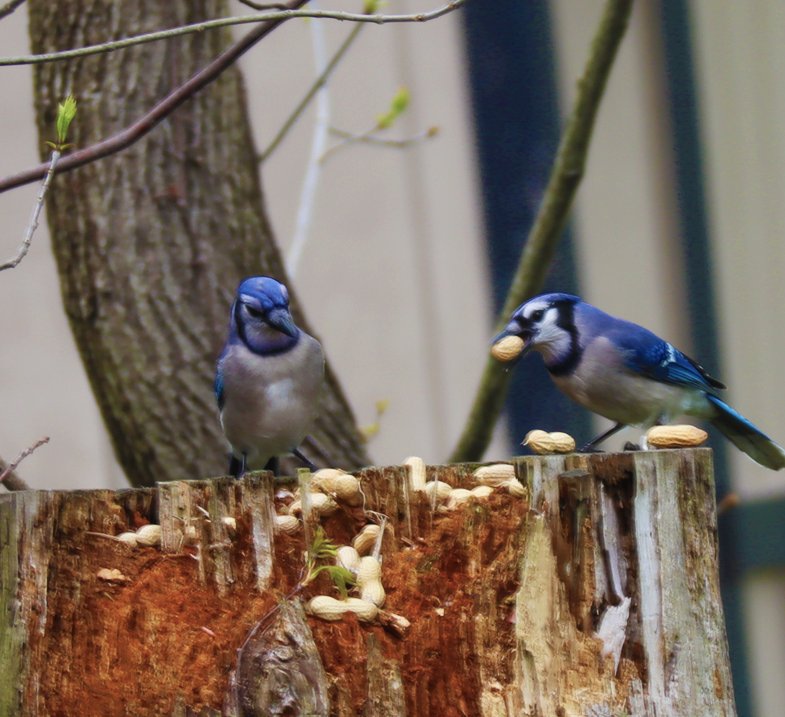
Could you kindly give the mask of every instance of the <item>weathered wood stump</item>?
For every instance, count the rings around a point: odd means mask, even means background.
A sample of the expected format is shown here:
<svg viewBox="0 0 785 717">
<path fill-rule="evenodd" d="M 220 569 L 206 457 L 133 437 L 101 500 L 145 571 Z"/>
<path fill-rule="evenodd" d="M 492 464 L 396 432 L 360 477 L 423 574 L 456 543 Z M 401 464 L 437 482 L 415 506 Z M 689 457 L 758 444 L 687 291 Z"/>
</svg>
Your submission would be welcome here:
<svg viewBox="0 0 785 717">
<path fill-rule="evenodd" d="M 331 623 L 303 613 L 300 601 L 318 594 L 337 594 L 326 574 L 302 588 L 304 534 L 274 533 L 274 509 L 282 510 L 281 495 L 274 496 L 269 476 L 259 473 L 237 482 L 224 479 L 162 484 L 156 489 L 120 491 L 25 492 L 0 496 L 0 715 L 321 715 L 644 716 L 715 717 L 735 714 L 717 572 L 716 510 L 709 449 L 636 453 L 526 457 L 512 461 L 524 489 L 515 496 L 500 486 L 487 498 L 472 498 L 451 510 L 412 486 L 404 466 L 358 472 L 365 505 L 345 506 L 320 521 L 335 544 L 348 544 L 373 511 L 388 517 L 381 548 L 386 610 L 408 619 L 408 631 L 360 621 L 351 614 Z M 149 522 L 162 525 L 162 545 L 136 548 L 109 538 Z M 470 465 L 428 467 L 427 476 L 466 489 L 476 484 Z"/>
</svg>

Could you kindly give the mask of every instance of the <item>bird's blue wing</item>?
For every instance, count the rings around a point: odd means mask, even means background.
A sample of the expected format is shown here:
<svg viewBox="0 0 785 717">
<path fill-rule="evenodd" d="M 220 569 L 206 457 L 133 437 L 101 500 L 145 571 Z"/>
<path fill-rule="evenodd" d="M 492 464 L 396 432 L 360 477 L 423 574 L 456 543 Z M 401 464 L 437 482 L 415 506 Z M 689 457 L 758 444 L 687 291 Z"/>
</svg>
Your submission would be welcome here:
<svg viewBox="0 0 785 717">
<path fill-rule="evenodd" d="M 614 334 L 613 341 L 623 353 L 625 366 L 634 372 L 660 382 L 710 391 L 725 388 L 723 384 L 708 374 L 703 367 L 671 345 L 642 327 L 624 322 L 625 326 Z"/>
<path fill-rule="evenodd" d="M 224 405 L 224 388 L 223 373 L 219 364 L 215 377 L 214 386 L 214 391 L 219 410 L 222 410 Z"/>
</svg>

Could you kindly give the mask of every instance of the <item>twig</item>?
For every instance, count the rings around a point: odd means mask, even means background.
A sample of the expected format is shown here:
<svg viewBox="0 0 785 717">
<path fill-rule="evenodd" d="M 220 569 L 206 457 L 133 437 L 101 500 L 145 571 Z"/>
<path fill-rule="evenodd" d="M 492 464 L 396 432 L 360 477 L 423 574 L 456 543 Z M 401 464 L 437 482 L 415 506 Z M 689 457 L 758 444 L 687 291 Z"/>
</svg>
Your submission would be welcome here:
<svg viewBox="0 0 785 717">
<path fill-rule="evenodd" d="M 238 0 L 243 4 L 256 10 L 260 11 L 264 11 L 278 9 L 278 10 L 285 9 L 285 5 L 280 3 L 257 3 L 250 0 Z"/>
<path fill-rule="evenodd" d="M 329 93 L 325 82 L 320 82 L 317 92 L 317 107 L 310 152 L 303 182 L 297 214 L 295 232 L 286 259 L 286 271 L 289 278 L 294 279 L 303 252 L 307 242 L 310 226 L 312 221 L 316 194 L 321 169 L 319 158 L 324 151 L 328 140 L 330 119 L 330 108 Z M 326 77 L 329 71 L 326 56 L 323 24 L 314 20 L 311 24 L 311 33 L 317 75 Z M 344 44 L 347 48 L 356 32 L 362 25 L 357 25 Z"/>
<path fill-rule="evenodd" d="M 166 97 L 138 120 L 114 135 L 95 144 L 70 154 L 59 161 L 59 173 L 66 172 L 123 150 L 143 137 L 181 105 L 214 80 L 255 44 L 286 20 L 297 16 L 288 14 L 294 10 L 276 14 L 278 19 L 269 19 L 252 30 Z M 464 4 L 465 0 L 454 0 L 438 10 L 420 15 L 398 16 L 358 15 L 350 17 L 337 17 L 342 13 L 333 13 L 333 19 L 349 19 L 365 22 L 422 22 L 434 19 L 454 10 Z M 38 180 L 45 176 L 48 166 L 48 162 L 0 180 L 0 193 Z M 291 0 L 286 6 L 293 9 L 305 4 L 306 0 Z M 256 15 L 253 20 L 258 23 L 262 16 Z M 329 17 L 323 13 L 319 17 Z"/>
<path fill-rule="evenodd" d="M 717 504 L 717 515 L 719 516 L 740 505 L 742 501 L 740 495 L 734 492 L 729 492 Z"/>
<path fill-rule="evenodd" d="M 23 4 L 25 0 L 10 0 L 6 4 L 0 7 L 0 19 L 4 18 L 14 12 L 17 8 Z"/>
<path fill-rule="evenodd" d="M 316 94 L 325 84 L 334 69 L 343 57 L 360 32 L 366 25 L 358 23 L 352 30 L 311 86 L 308 91 L 283 124 L 269 145 L 260 155 L 259 161 L 263 162 L 268 159 L 288 133 Z"/>
<path fill-rule="evenodd" d="M 404 148 L 435 137 L 439 134 L 439 127 L 433 126 L 425 130 L 407 138 L 388 138 L 374 133 L 376 128 L 364 133 L 357 134 L 334 127 L 330 127 L 330 133 L 335 136 L 344 140 L 348 140 L 352 143 L 357 143 L 394 148 Z"/>
<path fill-rule="evenodd" d="M 41 446 L 49 442 L 50 438 L 46 436 L 37 441 L 31 446 L 27 448 L 18 456 L 16 460 L 9 465 L 5 465 L 0 458 L 0 467 L 2 470 L 0 473 L 0 483 L 4 485 L 9 491 L 29 490 L 29 487 L 15 472 L 21 462 Z"/>
<path fill-rule="evenodd" d="M 8 491 L 19 491 L 30 490 L 30 488 L 25 481 L 22 480 L 15 471 L 10 470 L 7 464 L 0 457 L 0 474 L 5 476 L 2 481 L 2 483 Z"/>
<path fill-rule="evenodd" d="M 205 21 L 108 42 L 64 51 L 32 55 L 0 57 L 0 66 L 39 64 L 110 52 L 115 50 L 209 30 L 244 24 L 266 23 L 271 22 L 277 24 L 295 18 L 316 18 L 377 24 L 425 22 L 436 19 L 455 10 L 464 4 L 466 0 L 452 0 L 436 10 L 420 13 L 393 15 L 354 13 L 338 11 L 317 11 L 292 9 L 292 2 L 282 6 L 289 9 Z"/>
<path fill-rule="evenodd" d="M 12 259 L 0 265 L 0 271 L 17 267 L 27 254 L 31 245 L 33 235 L 39 224 L 40 215 L 45 197 L 51 183 L 55 170 L 56 165 L 61 155 L 61 151 L 54 149 L 50 159 L 49 167 L 44 180 L 41 186 L 27 229 L 26 234 L 19 248 L 16 256 Z"/>
<path fill-rule="evenodd" d="M 322 164 L 337 151 L 352 144 L 368 144 L 398 149 L 402 149 L 435 137 L 439 131 L 437 127 L 431 127 L 426 130 L 408 138 L 399 139 L 383 137 L 375 133 L 378 129 L 378 125 L 364 132 L 357 134 L 331 127 L 329 132 L 342 140 L 325 151 L 319 160 Z"/>
<path fill-rule="evenodd" d="M 108 138 L 63 157 L 58 166 L 60 173 L 66 172 L 118 152 L 133 144 L 144 136 L 185 102 L 217 78 L 255 44 L 281 24 L 284 20 L 270 20 L 253 29 L 173 91 L 140 118 L 127 127 Z M 37 180 L 44 176 L 48 167 L 48 162 L 14 175 L 0 181 L 0 193 Z M 289 7 L 295 8 L 305 4 L 306 0 L 290 0 Z"/>
<path fill-rule="evenodd" d="M 607 0 L 599 26 L 591 46 L 584 73 L 579 83 L 576 101 L 562 138 L 541 206 L 523 249 L 519 264 L 497 324 L 501 327 L 515 308 L 541 288 L 563 229 L 573 199 L 583 175 L 595 118 L 613 62 L 627 26 L 633 0 Z M 478 460 L 487 448 L 495 424 L 502 409 L 510 376 L 509 372 L 493 358 L 489 357 L 468 418 L 460 439 L 449 460 L 455 462 Z"/>
</svg>

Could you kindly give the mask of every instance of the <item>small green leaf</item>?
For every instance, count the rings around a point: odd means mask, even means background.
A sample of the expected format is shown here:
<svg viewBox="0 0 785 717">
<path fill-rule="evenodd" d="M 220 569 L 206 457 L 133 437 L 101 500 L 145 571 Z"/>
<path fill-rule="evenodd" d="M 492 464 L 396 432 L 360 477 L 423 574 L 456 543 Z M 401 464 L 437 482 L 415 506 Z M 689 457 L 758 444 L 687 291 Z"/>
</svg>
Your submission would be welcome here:
<svg viewBox="0 0 785 717">
<path fill-rule="evenodd" d="M 330 565 L 322 565 L 313 574 L 314 579 L 321 571 L 326 571 L 338 591 L 342 600 L 347 598 L 349 588 L 356 584 L 356 578 L 352 572 L 342 566 Z"/>
<path fill-rule="evenodd" d="M 377 127 L 380 129 L 387 129 L 403 114 L 408 107 L 410 100 L 410 93 L 408 88 L 402 86 L 397 91 L 392 100 L 389 108 L 387 112 L 377 118 Z"/>
<path fill-rule="evenodd" d="M 58 104 L 58 109 L 56 123 L 57 142 L 60 146 L 65 145 L 68 131 L 71 123 L 76 115 L 77 109 L 77 102 L 73 95 L 68 95 L 64 101 Z"/>
<path fill-rule="evenodd" d="M 381 3 L 380 0 L 365 0 L 363 7 L 363 13 L 368 14 L 373 14 L 377 12 L 379 7 Z"/>
<path fill-rule="evenodd" d="M 380 430 L 381 426 L 380 421 L 375 421 L 375 422 L 359 427 L 360 436 L 363 442 L 368 442 L 378 434 Z"/>
<path fill-rule="evenodd" d="M 312 562 L 333 557 L 337 554 L 337 547 L 325 534 L 322 526 L 318 526 L 314 534 L 313 540 L 309 550 L 309 556 Z"/>
</svg>

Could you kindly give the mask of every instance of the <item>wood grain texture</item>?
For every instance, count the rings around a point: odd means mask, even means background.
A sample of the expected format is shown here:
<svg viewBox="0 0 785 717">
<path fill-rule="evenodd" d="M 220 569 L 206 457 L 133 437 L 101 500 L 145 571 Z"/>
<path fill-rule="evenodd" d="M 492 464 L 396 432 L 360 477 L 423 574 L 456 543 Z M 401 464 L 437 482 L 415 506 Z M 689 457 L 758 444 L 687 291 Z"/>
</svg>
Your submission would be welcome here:
<svg viewBox="0 0 785 717">
<path fill-rule="evenodd" d="M 325 575 L 302 587 L 304 535 L 271 534 L 271 487 L 262 473 L 234 483 L 226 480 L 163 484 L 156 490 L 118 492 L 20 493 L 0 497 L 0 606 L 0 651 L 9 668 L 0 674 L 0 706 L 10 715 L 50 714 L 88 705 L 85 715 L 145 715 L 285 714 L 285 704 L 308 704 L 315 714 L 574 717 L 621 715 L 632 717 L 735 717 L 735 710 L 718 582 L 716 517 L 710 449 L 693 449 L 605 455 L 532 456 L 512 461 L 525 495 L 513 495 L 502 487 L 450 510 L 411 487 L 405 467 L 373 468 L 358 473 L 366 505 L 344 506 L 320 522 L 335 544 L 348 544 L 376 510 L 389 518 L 381 549 L 385 611 L 406 618 L 411 624 L 400 632 L 348 616 L 332 623 L 303 616 L 295 601 L 336 592 Z M 163 525 L 163 547 L 133 549 L 89 532 L 118 533 L 154 518 Z M 473 486 L 472 465 L 427 466 L 427 478 L 463 488 Z M 98 568 L 117 568 L 125 578 L 111 584 L 96 578 Z M 280 490 L 274 504 L 280 513 L 289 497 Z M 298 680 L 280 678 L 294 664 Z"/>
<path fill-rule="evenodd" d="M 228 313 L 235 288 L 242 277 L 260 273 L 286 277 L 266 216 L 242 78 L 235 66 L 126 151 L 56 178 L 46 208 L 65 309 L 117 456 L 132 485 L 150 485 L 159 480 L 191 479 L 225 472 L 225 448 L 212 391 L 214 364 L 228 325 Z M 35 69 L 35 101 L 40 140 L 51 139 L 57 103 L 72 91 L 80 104 L 70 139 L 81 148 L 121 130 L 223 50 L 231 40 L 228 32 L 212 31 L 70 62 L 41 65 Z M 55 4 L 35 0 L 29 3 L 31 41 L 36 53 L 184 24 L 225 14 L 225 3 L 212 0 L 178 3 L 83 0 Z M 369 463 L 347 404 L 334 376 L 328 371 L 329 389 L 315 435 L 334 465 L 355 466 Z M 297 322 L 308 328 L 294 298 Z M 325 457 L 314 451 L 314 461 Z"/>
</svg>

